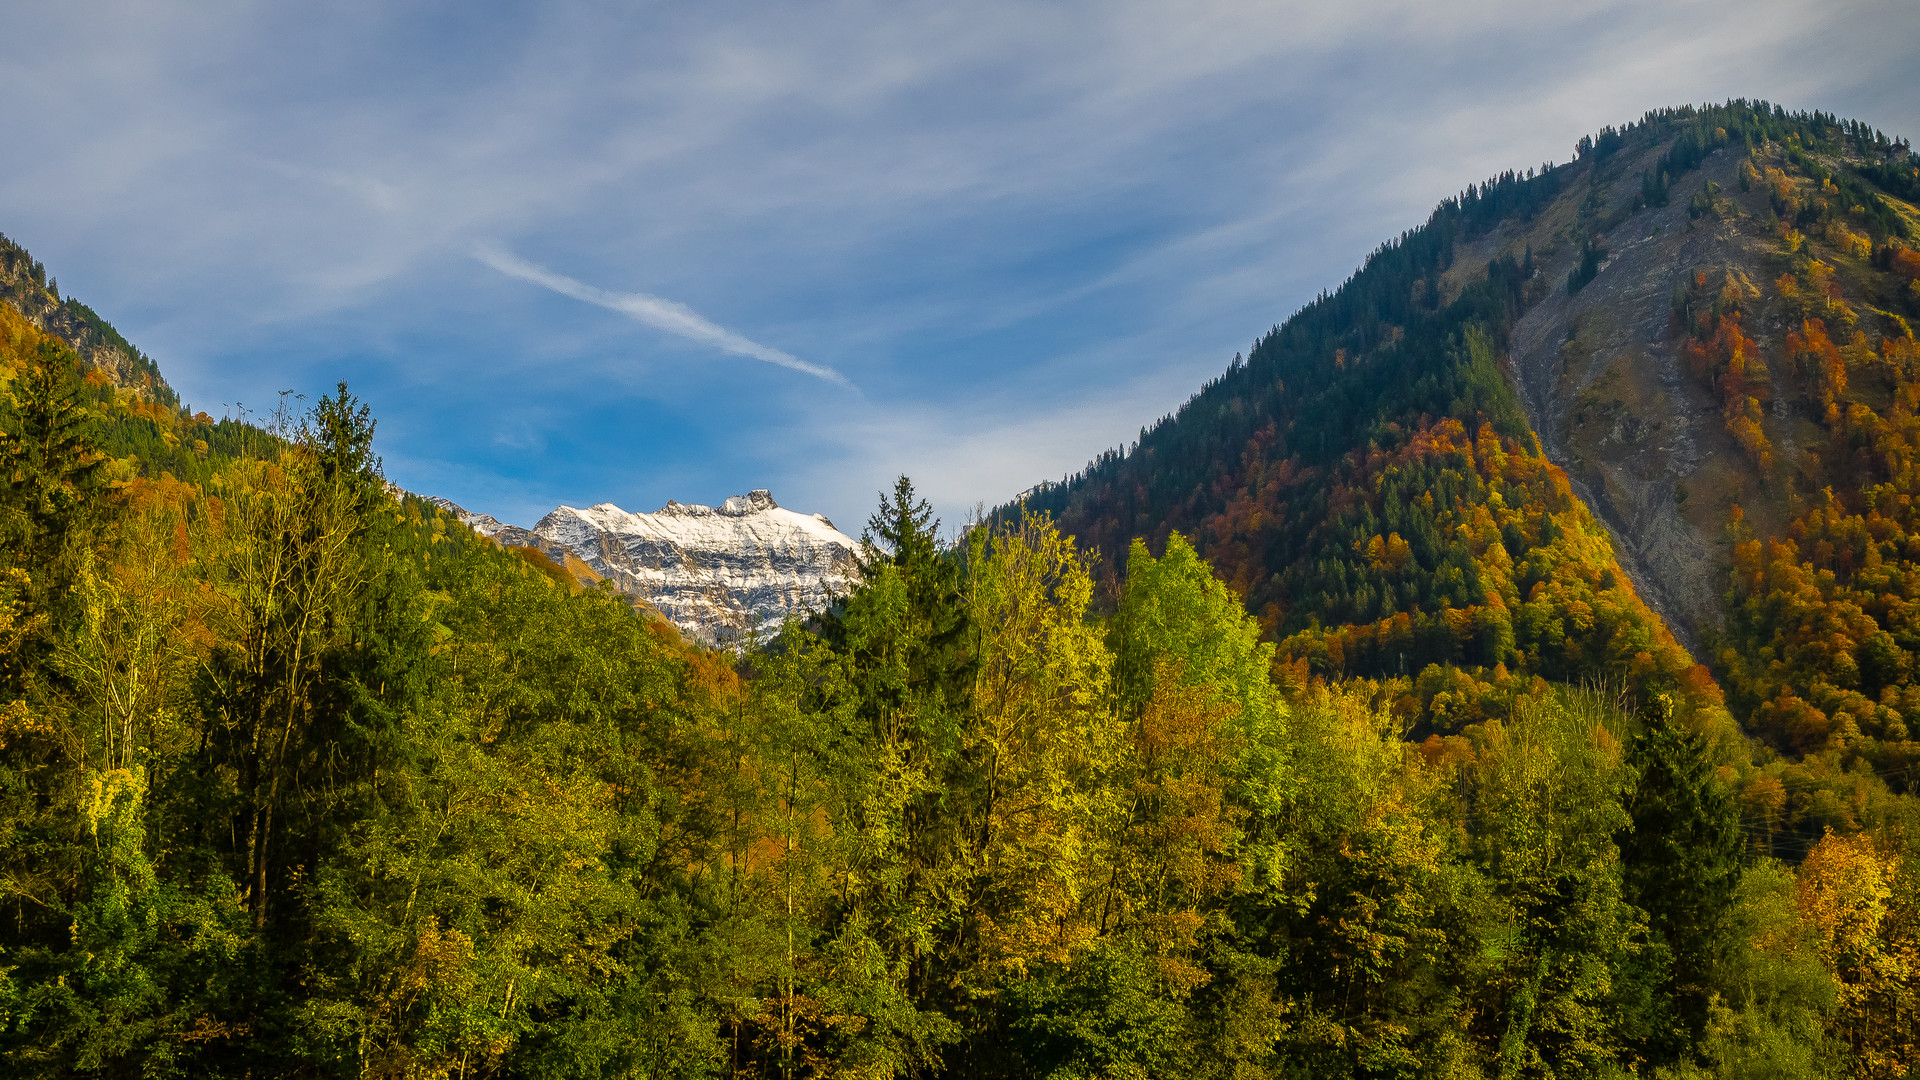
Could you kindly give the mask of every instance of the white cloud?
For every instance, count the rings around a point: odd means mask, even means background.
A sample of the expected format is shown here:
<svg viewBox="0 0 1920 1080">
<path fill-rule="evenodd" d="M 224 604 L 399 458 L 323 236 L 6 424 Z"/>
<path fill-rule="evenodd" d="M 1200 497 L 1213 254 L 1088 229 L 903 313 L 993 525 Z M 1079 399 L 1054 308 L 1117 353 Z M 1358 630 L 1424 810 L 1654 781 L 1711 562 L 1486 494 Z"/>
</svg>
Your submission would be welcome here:
<svg viewBox="0 0 1920 1080">
<path fill-rule="evenodd" d="M 478 245 L 473 253 L 478 260 L 506 275 L 538 285 L 565 296 L 626 315 L 646 325 L 737 355 L 797 371 L 856 392 L 857 388 L 839 372 L 830 367 L 805 361 L 785 352 L 765 346 L 707 320 L 682 303 L 643 293 L 616 293 L 594 287 L 526 261 L 490 244 Z"/>
</svg>

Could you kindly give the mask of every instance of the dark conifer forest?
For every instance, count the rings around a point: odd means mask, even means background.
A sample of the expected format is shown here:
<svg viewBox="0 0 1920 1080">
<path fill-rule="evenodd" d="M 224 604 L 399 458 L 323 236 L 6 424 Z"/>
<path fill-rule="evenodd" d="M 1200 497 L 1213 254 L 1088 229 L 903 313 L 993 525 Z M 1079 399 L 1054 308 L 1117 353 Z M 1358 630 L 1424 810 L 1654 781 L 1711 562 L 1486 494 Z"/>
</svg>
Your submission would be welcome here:
<svg viewBox="0 0 1920 1080">
<path fill-rule="evenodd" d="M 1572 163 L 1507 174 L 1463 192 L 1271 333 L 1136 444 L 951 535 L 903 476 L 867 524 L 860 583 L 826 612 L 725 651 L 698 647 L 609 588 L 587 588 L 532 549 L 504 549 L 384 480 L 371 413 L 347 389 L 243 421 L 186 413 L 148 360 L 82 304 L 0 307 L 0 1071 L 16 1077 L 1696 1077 L 1906 1077 L 1920 1066 L 1920 741 L 1920 520 L 1920 371 L 1909 321 L 1920 317 L 1920 159 L 1859 123 L 1740 102 L 1660 112 L 1581 142 Z M 1768 211 L 1777 279 L 1702 270 L 1672 296 L 1670 335 L 1768 513 L 1726 510 L 1725 620 L 1690 647 L 1640 595 L 1606 527 L 1544 450 L 1506 367 L 1514 324 L 1538 303 L 1606 285 L 1608 228 L 1659 204 L 1703 222 L 1744 211 L 1698 173 L 1717 154 L 1739 159 L 1738 194 Z M 1581 208 L 1579 244 L 1462 262 L 1462 251 L 1561 205 Z M 1635 201 L 1606 203 L 1594 176 L 1636 153 Z M 36 262 L 9 246 L 6 268 L 51 294 Z"/>
</svg>

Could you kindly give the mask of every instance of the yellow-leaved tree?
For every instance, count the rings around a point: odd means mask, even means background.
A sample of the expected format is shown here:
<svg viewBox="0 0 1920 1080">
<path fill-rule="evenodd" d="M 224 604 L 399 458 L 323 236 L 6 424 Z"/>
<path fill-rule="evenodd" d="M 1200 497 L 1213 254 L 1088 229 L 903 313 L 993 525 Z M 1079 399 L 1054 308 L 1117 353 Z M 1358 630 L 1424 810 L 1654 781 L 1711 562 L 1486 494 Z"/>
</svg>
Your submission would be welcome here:
<svg viewBox="0 0 1920 1080">
<path fill-rule="evenodd" d="M 1920 936 L 1912 870 L 1895 857 L 1882 853 L 1869 833 L 1844 836 L 1829 832 L 1808 854 L 1798 873 L 1798 905 L 1803 920 L 1812 928 L 1820 957 L 1839 988 L 1833 1031 L 1850 1050 L 1852 1074 L 1873 1080 L 1906 1076 L 1920 1060 Z"/>
</svg>

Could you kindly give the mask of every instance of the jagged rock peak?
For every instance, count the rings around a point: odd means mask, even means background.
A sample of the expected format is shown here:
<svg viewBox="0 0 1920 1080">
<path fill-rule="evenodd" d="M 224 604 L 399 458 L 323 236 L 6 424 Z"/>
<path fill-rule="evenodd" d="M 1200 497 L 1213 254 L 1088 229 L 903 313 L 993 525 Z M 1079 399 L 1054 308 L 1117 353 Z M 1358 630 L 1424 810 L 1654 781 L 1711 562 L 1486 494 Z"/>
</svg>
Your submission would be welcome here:
<svg viewBox="0 0 1920 1080">
<path fill-rule="evenodd" d="M 731 496 L 725 500 L 719 510 L 723 514 L 737 516 L 779 508 L 768 489 L 755 489 L 743 496 Z"/>
<path fill-rule="evenodd" d="M 768 489 L 755 489 L 744 495 L 729 496 L 718 508 L 702 504 L 684 504 L 671 499 L 655 514 L 664 515 L 698 517 L 716 515 L 738 517 L 780 508 Z M 596 511 L 622 511 L 612 503 L 601 503 L 592 508 Z"/>
</svg>

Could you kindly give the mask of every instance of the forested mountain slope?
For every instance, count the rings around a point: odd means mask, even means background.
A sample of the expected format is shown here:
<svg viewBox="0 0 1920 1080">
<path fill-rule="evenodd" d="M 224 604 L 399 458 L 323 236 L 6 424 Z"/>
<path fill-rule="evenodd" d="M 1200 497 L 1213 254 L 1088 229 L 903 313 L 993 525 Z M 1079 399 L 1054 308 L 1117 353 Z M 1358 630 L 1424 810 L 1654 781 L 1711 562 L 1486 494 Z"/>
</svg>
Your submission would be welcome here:
<svg viewBox="0 0 1920 1080">
<path fill-rule="evenodd" d="M 1027 498 L 1094 549 L 1118 553 L 1131 538 L 1182 530 L 1239 590 L 1304 676 L 1418 675 L 1415 708 L 1439 730 L 1482 711 L 1522 674 L 1671 686 L 1704 708 L 1716 695 L 1704 671 L 1690 670 L 1682 641 L 1720 677 L 1736 714 L 1798 750 L 1822 749 L 1834 730 L 1867 737 L 1878 769 L 1908 761 L 1908 672 L 1920 640 L 1906 629 L 1907 432 L 1916 384 L 1911 318 L 1920 312 L 1916 158 L 1905 144 L 1838 118 L 1736 101 L 1720 107 L 1669 110 L 1582 142 L 1574 162 L 1492 180 L 1442 204 L 1426 224 L 1381 248 L 1351 280 L 1294 315 L 1137 444 Z"/>
<path fill-rule="evenodd" d="M 55 278 L 49 276 L 44 265 L 16 243 L 0 235 L 0 300 L 11 306 L 36 327 L 66 343 L 89 366 L 119 388 L 138 391 L 166 405 L 178 405 L 178 397 L 159 372 L 156 362 L 129 343 L 117 330 L 85 304 L 70 296 L 62 298 Z"/>
</svg>

